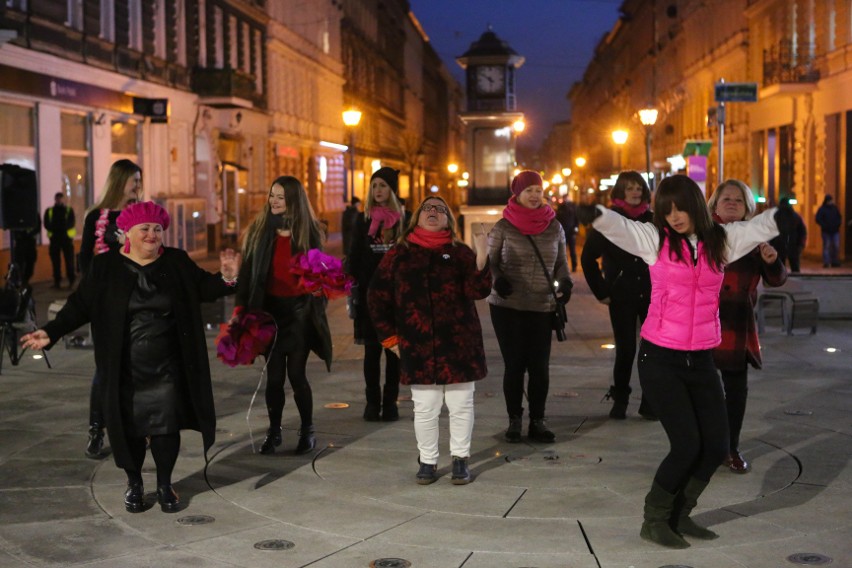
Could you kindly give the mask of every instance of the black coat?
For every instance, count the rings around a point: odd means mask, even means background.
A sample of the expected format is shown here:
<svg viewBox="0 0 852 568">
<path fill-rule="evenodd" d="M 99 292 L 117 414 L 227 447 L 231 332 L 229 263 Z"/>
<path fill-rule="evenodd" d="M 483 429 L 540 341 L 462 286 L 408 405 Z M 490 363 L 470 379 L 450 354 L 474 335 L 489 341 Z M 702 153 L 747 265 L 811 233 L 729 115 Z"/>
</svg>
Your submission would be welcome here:
<svg viewBox="0 0 852 568">
<path fill-rule="evenodd" d="M 623 250 L 615 245 L 599 232 L 593 229 L 588 234 L 581 256 L 581 263 L 586 280 L 592 292 L 599 301 L 610 297 L 612 303 L 626 303 L 646 310 L 650 300 L 651 283 L 648 266 L 642 259 Z M 650 222 L 654 216 L 649 210 L 635 220 L 642 222 Z M 620 208 L 615 207 L 611 209 L 623 215 L 625 214 Z M 598 264 L 598 258 L 602 258 L 602 270 Z"/>
<path fill-rule="evenodd" d="M 101 400 L 110 442 L 116 465 L 121 468 L 137 469 L 142 466 L 133 462 L 128 446 L 124 424 L 133 418 L 121 416 L 120 392 L 122 357 L 127 332 L 127 312 L 129 300 L 137 281 L 136 275 L 123 266 L 125 260 L 119 251 L 111 251 L 95 257 L 83 280 L 54 320 L 43 326 L 53 345 L 64 335 L 91 321 L 96 364 L 101 376 L 97 394 Z M 167 283 L 165 289 L 171 296 L 180 343 L 187 407 L 184 413 L 188 419 L 179 428 L 201 431 L 205 454 L 214 442 L 216 420 L 205 333 L 203 327 L 200 304 L 233 293 L 233 288 L 226 285 L 219 274 L 211 274 L 198 267 L 183 250 L 166 247 L 158 262 L 156 277 Z"/>
</svg>

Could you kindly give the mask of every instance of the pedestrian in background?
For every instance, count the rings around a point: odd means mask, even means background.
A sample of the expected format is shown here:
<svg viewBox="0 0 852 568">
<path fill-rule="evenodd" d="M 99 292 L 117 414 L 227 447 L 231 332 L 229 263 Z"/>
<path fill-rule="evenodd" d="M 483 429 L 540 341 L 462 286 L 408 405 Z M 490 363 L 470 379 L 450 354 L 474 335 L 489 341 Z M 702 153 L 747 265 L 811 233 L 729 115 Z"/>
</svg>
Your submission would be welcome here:
<svg viewBox="0 0 852 568">
<path fill-rule="evenodd" d="M 486 297 L 491 287 L 491 275 L 487 267 L 487 254 L 484 234 L 474 237 L 475 252 L 457 239 L 455 221 L 446 202 L 441 197 L 427 197 L 412 217 L 399 243 L 384 255 L 373 278 L 368 295 L 369 310 L 379 338 L 385 348 L 399 350 L 401 383 L 410 385 L 414 407 L 414 427 L 419 453 L 419 468 L 416 478 L 418 484 L 430 484 L 436 480 L 439 455 L 439 419 L 444 402 L 449 410 L 450 450 L 452 457 L 452 484 L 462 485 L 470 482 L 469 458 L 474 418 L 474 383 L 487 375 L 487 369 L 481 328 L 475 301 Z"/>
<path fill-rule="evenodd" d="M 755 320 L 755 307 L 757 299 L 757 285 L 763 280 L 764 286 L 775 287 L 783 285 L 787 278 L 787 272 L 775 249 L 767 243 L 762 243 L 756 248 L 739 259 L 726 265 L 720 294 L 719 315 L 721 326 L 721 343 L 713 351 L 714 362 L 721 375 L 724 389 L 730 442 L 728 453 L 723 464 L 735 473 L 748 473 L 749 465 L 739 451 L 739 441 L 746 409 L 748 389 L 747 378 L 749 365 L 761 369 L 762 362 L 758 335 Z M 731 179 L 718 186 L 707 203 L 715 221 L 724 224 L 748 220 L 755 214 L 756 206 L 751 190 L 741 181 Z"/>
<path fill-rule="evenodd" d="M 546 403 L 549 387 L 549 365 L 553 332 L 552 319 L 556 301 L 553 296 L 558 293 L 560 302 L 567 303 L 573 285 L 567 266 L 564 231 L 544 195 L 542 177 L 535 171 L 522 171 L 511 181 L 512 194 L 500 220 L 494 226 L 488 236 L 488 251 L 494 283 L 487 301 L 504 364 L 503 388 L 509 422 L 504 438 L 510 443 L 521 442 L 523 412 L 524 376 L 528 374 L 526 393 L 529 401 L 529 417 L 528 438 L 535 442 L 552 443 L 556 437 L 546 423 Z M 554 279 L 558 284 L 554 292 Z"/>
<path fill-rule="evenodd" d="M 73 240 L 76 235 L 76 222 L 74 210 L 65 203 L 65 193 L 57 192 L 54 197 L 54 204 L 45 210 L 44 219 L 44 226 L 49 238 L 49 253 L 53 269 L 54 288 L 61 289 L 62 273 L 62 260 L 64 256 L 66 272 L 69 283 L 69 288 L 73 286 L 76 277 Z"/>
<path fill-rule="evenodd" d="M 800 260 L 807 241 L 807 229 L 801 216 L 793 209 L 792 205 L 795 201 L 795 197 L 791 195 L 784 195 L 779 202 L 777 218 L 780 234 L 770 243 L 775 249 L 782 264 L 789 262 L 791 272 L 800 273 Z"/>
<path fill-rule="evenodd" d="M 266 204 L 249 226 L 242 247 L 243 260 L 236 298 L 236 312 L 253 309 L 268 312 L 275 320 L 278 332 L 267 356 L 265 400 L 269 419 L 269 428 L 260 449 L 260 454 L 273 454 L 282 443 L 282 416 L 285 403 L 284 382 L 288 378 L 300 418 L 299 439 L 294 453 L 304 454 L 314 450 L 316 443 L 312 414 L 313 406 L 312 392 L 306 372 L 308 356 L 312 350 L 322 359 L 330 371 L 332 356 L 331 338 L 326 313 L 327 298 L 308 293 L 291 264 L 291 259 L 311 249 L 323 249 L 324 237 L 301 182 L 292 176 L 281 176 L 271 184 Z"/>
<path fill-rule="evenodd" d="M 825 195 L 823 202 L 816 214 L 816 222 L 820 227 L 822 231 L 823 250 L 822 254 L 824 267 L 840 267 L 840 262 L 839 254 L 840 246 L 840 237 L 839 230 L 842 223 L 842 216 L 831 195 Z"/>
<path fill-rule="evenodd" d="M 125 246 L 102 255 L 94 260 L 80 285 L 54 319 L 41 329 L 21 337 L 22 346 L 35 350 L 52 346 L 64 335 L 91 321 L 95 339 L 95 356 L 102 379 L 98 392 L 116 465 L 125 470 L 128 479 L 124 505 L 129 513 L 137 513 L 146 509 L 142 470 L 149 444 L 156 466 L 158 504 L 163 512 L 177 512 L 180 508 L 179 496 L 172 486 L 172 474 L 180 449 L 180 429 L 201 431 L 205 455 L 214 442 L 216 419 L 205 334 L 199 305 L 233 292 L 240 260 L 231 250 L 220 254 L 220 274 L 211 274 L 198 267 L 183 250 L 162 246 L 162 236 L 171 221 L 165 209 L 152 202 L 134 204 L 124 209 L 116 223 L 125 234 Z"/>
<path fill-rule="evenodd" d="M 125 207 L 142 200 L 142 172 L 140 167 L 129 159 L 122 159 L 112 163 L 99 201 L 85 215 L 79 258 L 81 271 L 84 276 L 88 270 L 94 257 L 99 254 L 114 250 L 118 250 L 123 242 L 123 237 L 117 225 L 118 216 Z M 107 457 L 103 450 L 105 422 L 98 395 L 99 372 L 96 367 L 91 387 L 88 440 L 84 454 L 91 459 L 99 459 Z"/>
<path fill-rule="evenodd" d="M 613 370 L 613 383 L 605 397 L 614 401 L 609 414 L 610 418 L 625 419 L 631 391 L 630 382 L 637 346 L 637 321 L 640 326 L 645 321 L 650 301 L 651 284 L 648 266 L 641 258 L 627 252 L 615 245 L 595 229 L 589 229 L 581 257 L 583 272 L 591 291 L 600 302 L 608 306 L 615 347 L 615 358 Z M 611 210 L 634 221 L 645 223 L 652 223 L 653 215 L 650 210 L 651 192 L 643 176 L 634 170 L 620 173 L 611 192 Z M 647 419 L 656 419 L 643 395 L 638 411 L 639 415 Z"/>
<path fill-rule="evenodd" d="M 399 392 L 399 359 L 393 351 L 383 348 L 376 334 L 367 305 L 368 289 L 376 269 L 384 256 L 399 239 L 405 228 L 407 219 L 403 207 L 397 197 L 399 171 L 389 167 L 383 167 L 372 174 L 369 192 L 364 212 L 358 215 L 353 225 L 351 246 L 347 260 L 347 270 L 357 283 L 352 291 L 352 304 L 354 324 L 354 339 L 356 344 L 364 345 L 363 369 L 366 401 L 363 417 L 365 421 L 396 421 L 399 417 L 397 400 Z M 385 355 L 385 374 L 384 391 L 381 382 L 381 360 L 383 351 Z"/>
<path fill-rule="evenodd" d="M 358 197 L 353 196 L 341 215 L 341 230 L 343 254 L 346 258 L 349 254 L 352 237 L 352 232 L 357 218 L 360 212 L 359 208 L 361 201 Z"/>
<path fill-rule="evenodd" d="M 571 271 L 576 272 L 577 268 L 576 237 L 579 230 L 579 225 L 576 215 L 576 205 L 571 199 L 569 193 L 556 209 L 556 216 L 563 228 L 565 235 L 566 248 L 567 248 L 571 263 Z"/>
<path fill-rule="evenodd" d="M 664 428 L 670 443 L 670 451 L 657 469 L 650 491 L 645 498 L 644 519 L 640 534 L 643 538 L 670 548 L 687 548 L 689 544 L 682 535 L 705 539 L 718 538 L 717 534 L 695 523 L 689 516 L 713 474 L 727 454 L 729 444 L 725 402 L 720 379 L 713 360 L 712 350 L 720 344 L 719 299 L 726 264 L 735 261 L 778 234 L 774 208 L 745 222 L 722 225 L 713 222 L 699 186 L 687 176 L 677 175 L 662 179 L 654 197 L 654 225 L 634 221 L 602 207 L 580 206 L 577 215 L 583 223 L 593 222 L 595 228 L 616 245 L 641 258 L 650 266 L 652 296 L 647 318 L 642 326 L 638 368 L 643 393 Z"/>
</svg>

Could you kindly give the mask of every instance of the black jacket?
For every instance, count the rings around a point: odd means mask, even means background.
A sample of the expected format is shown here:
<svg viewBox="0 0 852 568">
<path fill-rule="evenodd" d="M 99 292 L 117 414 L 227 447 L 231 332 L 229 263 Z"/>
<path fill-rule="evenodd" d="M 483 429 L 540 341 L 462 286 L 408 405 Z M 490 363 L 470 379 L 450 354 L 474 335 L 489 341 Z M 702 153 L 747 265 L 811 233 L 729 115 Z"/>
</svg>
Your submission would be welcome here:
<svg viewBox="0 0 852 568">
<path fill-rule="evenodd" d="M 88 272 L 54 320 L 43 326 L 53 345 L 64 335 L 91 321 L 96 363 L 102 377 L 97 394 L 101 399 L 110 442 L 116 465 L 121 468 L 136 469 L 142 465 L 133 463 L 126 439 L 124 424 L 133 417 L 121 417 L 120 392 L 122 355 L 127 329 L 127 310 L 131 294 L 136 284 L 137 277 L 123 266 L 125 261 L 120 252 L 112 251 L 95 257 Z M 201 313 L 200 302 L 209 302 L 233 292 L 233 288 L 226 285 L 219 274 L 211 274 L 198 267 L 183 250 L 166 247 L 158 263 L 157 277 L 167 283 L 164 288 L 171 294 L 180 341 L 187 406 L 185 413 L 187 421 L 180 428 L 196 430 L 202 433 L 205 455 L 215 440 L 216 419 L 205 333 Z"/>
</svg>

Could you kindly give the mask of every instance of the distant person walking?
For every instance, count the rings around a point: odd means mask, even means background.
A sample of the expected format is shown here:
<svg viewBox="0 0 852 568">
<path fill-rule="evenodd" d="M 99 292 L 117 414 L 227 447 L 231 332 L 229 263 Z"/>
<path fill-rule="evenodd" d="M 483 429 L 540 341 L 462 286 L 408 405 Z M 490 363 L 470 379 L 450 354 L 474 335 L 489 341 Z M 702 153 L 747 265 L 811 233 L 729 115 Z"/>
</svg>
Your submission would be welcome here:
<svg viewBox="0 0 852 568">
<path fill-rule="evenodd" d="M 53 268 L 54 283 L 53 288 L 60 289 L 62 278 L 62 257 L 64 257 L 67 277 L 69 281 L 69 287 L 73 286 L 76 277 L 75 272 L 74 251 L 73 240 L 76 235 L 74 210 L 65 204 L 65 193 L 57 192 L 54 197 L 54 205 L 46 209 L 44 216 L 44 227 L 47 232 L 50 241 L 49 252 Z"/>
<path fill-rule="evenodd" d="M 816 214 L 816 223 L 822 228 L 823 252 L 823 267 L 840 267 L 839 252 L 840 235 L 839 231 L 842 221 L 841 214 L 831 195 L 826 195 L 822 204 Z"/>
<path fill-rule="evenodd" d="M 807 239 L 807 230 L 802 218 L 793 208 L 791 202 L 795 202 L 794 196 L 788 195 L 781 198 L 778 208 L 778 225 L 780 233 L 770 244 L 777 250 L 778 257 L 782 265 L 789 261 L 790 270 L 794 273 L 800 273 L 800 262 L 801 254 L 805 247 Z"/>
<path fill-rule="evenodd" d="M 565 199 L 558 207 L 556 211 L 556 217 L 562 226 L 565 233 L 565 241 L 571 263 L 571 271 L 576 272 L 577 268 L 576 237 L 579 229 L 579 225 L 576 215 L 576 204 L 570 199 L 570 195 L 566 195 Z"/>
<path fill-rule="evenodd" d="M 355 225 L 355 222 L 360 212 L 359 206 L 361 202 L 359 198 L 353 196 L 349 204 L 342 213 L 341 220 L 341 231 L 343 250 L 343 255 L 348 257 L 350 253 L 351 242 L 352 238 L 352 231 Z"/>
</svg>

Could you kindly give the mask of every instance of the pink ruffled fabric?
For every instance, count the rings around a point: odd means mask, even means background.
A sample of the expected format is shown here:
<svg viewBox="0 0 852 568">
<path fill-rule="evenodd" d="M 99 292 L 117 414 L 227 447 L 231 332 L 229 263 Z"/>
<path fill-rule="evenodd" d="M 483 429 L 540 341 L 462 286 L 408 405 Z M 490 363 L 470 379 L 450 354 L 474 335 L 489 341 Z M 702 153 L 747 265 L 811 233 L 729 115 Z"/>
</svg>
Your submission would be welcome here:
<svg viewBox="0 0 852 568">
<path fill-rule="evenodd" d="M 301 285 L 308 291 L 316 295 L 322 295 L 329 299 L 333 299 L 349 295 L 354 281 L 350 276 L 345 273 L 340 260 L 317 249 L 311 249 L 306 252 L 297 255 L 291 261 L 291 271 L 299 276 Z"/>
<path fill-rule="evenodd" d="M 235 310 L 237 320 L 231 325 L 222 324 L 220 333 L 215 340 L 217 348 L 217 358 L 230 367 L 235 367 L 239 365 L 250 365 L 254 363 L 256 357 L 266 352 L 274 338 L 277 330 L 274 318 L 269 314 L 260 310 Z"/>
</svg>

